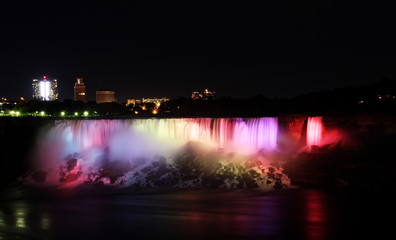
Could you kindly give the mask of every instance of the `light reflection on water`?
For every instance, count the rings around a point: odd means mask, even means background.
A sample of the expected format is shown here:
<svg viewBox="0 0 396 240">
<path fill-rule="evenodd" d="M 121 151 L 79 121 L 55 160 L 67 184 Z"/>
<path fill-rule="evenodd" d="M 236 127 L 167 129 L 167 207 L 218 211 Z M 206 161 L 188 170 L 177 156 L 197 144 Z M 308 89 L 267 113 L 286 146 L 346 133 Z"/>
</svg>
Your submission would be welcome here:
<svg viewBox="0 0 396 240">
<path fill-rule="evenodd" d="M 309 190 L 305 193 L 306 203 L 306 228 L 308 239 L 313 240 L 320 240 L 327 239 L 327 235 L 326 233 L 327 229 L 326 220 L 327 220 L 326 209 L 323 193 L 319 191 Z"/>
<path fill-rule="evenodd" d="M 130 236 L 147 239 L 168 236 L 174 239 L 305 239 L 313 240 L 320 239 L 331 239 L 335 236 L 340 239 L 349 235 L 341 232 L 345 230 L 341 224 L 334 224 L 339 221 L 344 222 L 349 210 L 349 205 L 345 208 L 338 208 L 339 204 L 333 204 L 329 193 L 317 190 L 289 190 L 270 193 L 192 191 L 164 194 L 116 194 L 108 196 L 84 197 L 72 197 L 41 201 L 33 200 L 23 200 L 7 202 L 0 202 L 0 239 L 12 239 L 16 236 L 20 239 L 73 239 L 77 238 L 92 239 L 118 239 L 125 236 Z M 359 216 L 352 216 L 352 219 L 357 220 Z"/>
</svg>

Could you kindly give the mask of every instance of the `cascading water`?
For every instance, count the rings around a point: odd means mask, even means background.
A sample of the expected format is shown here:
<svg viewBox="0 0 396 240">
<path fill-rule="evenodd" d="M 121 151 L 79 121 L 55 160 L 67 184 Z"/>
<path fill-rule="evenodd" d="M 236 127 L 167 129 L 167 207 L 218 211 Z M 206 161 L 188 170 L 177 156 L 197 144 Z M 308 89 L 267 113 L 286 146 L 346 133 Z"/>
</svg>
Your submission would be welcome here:
<svg viewBox="0 0 396 240">
<path fill-rule="evenodd" d="M 274 150 L 276 147 L 278 128 L 277 118 L 251 118 L 244 120 L 240 118 L 186 118 L 184 119 L 150 119 L 136 120 L 132 122 L 133 127 L 139 132 L 145 135 L 153 136 L 157 139 L 168 141 L 172 141 L 184 144 L 189 141 L 195 141 L 203 143 L 230 151 L 241 153 L 254 153 L 261 149 L 270 150 Z"/>
<path fill-rule="evenodd" d="M 310 117 L 308 118 L 307 129 L 307 145 L 309 148 L 313 145 L 321 145 L 323 129 L 322 117 Z"/>
<path fill-rule="evenodd" d="M 37 155 L 41 162 L 37 167 L 47 174 L 47 182 L 78 182 L 128 184 L 143 186 L 157 184 L 179 186 L 188 183 L 192 185 L 213 185 L 209 180 L 220 182 L 212 177 L 223 178 L 222 182 L 229 187 L 235 186 L 244 187 L 254 182 L 253 186 L 279 186 L 288 185 L 288 179 L 280 166 L 276 169 L 270 166 L 268 162 L 258 160 L 257 152 L 270 153 L 277 148 L 278 119 L 274 117 L 262 118 L 196 118 L 162 119 L 108 120 L 71 120 L 57 121 L 43 140 Z M 189 150 L 185 152 L 186 146 Z"/>
</svg>

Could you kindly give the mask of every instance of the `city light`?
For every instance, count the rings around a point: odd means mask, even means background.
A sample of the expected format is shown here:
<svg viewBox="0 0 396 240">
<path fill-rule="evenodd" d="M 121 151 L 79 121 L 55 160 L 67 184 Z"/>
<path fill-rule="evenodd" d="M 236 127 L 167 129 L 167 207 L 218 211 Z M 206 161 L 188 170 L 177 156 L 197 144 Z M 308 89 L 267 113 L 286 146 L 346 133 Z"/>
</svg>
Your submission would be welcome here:
<svg viewBox="0 0 396 240">
<path fill-rule="evenodd" d="M 77 116 L 79 115 L 78 112 L 75 112 L 74 115 Z"/>
<path fill-rule="evenodd" d="M 65 116 L 65 112 L 63 110 L 61 113 L 61 116 Z"/>
<path fill-rule="evenodd" d="M 139 112 L 138 111 L 134 111 L 135 114 L 137 115 Z"/>
<path fill-rule="evenodd" d="M 43 112 L 42 110 L 40 113 L 41 116 L 44 116 L 45 114 L 44 110 Z"/>
<path fill-rule="evenodd" d="M 153 109 L 152 112 L 154 115 L 158 113 L 158 110 L 157 109 Z"/>
<path fill-rule="evenodd" d="M 84 116 L 88 116 L 89 114 L 89 112 L 88 111 L 84 111 Z"/>
</svg>

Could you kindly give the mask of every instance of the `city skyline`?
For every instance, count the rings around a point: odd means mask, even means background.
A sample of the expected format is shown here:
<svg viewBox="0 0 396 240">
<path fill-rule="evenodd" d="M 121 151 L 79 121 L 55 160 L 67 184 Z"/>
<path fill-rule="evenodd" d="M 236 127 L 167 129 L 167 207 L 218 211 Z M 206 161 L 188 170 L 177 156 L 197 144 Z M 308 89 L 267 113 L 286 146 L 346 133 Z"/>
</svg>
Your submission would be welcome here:
<svg viewBox="0 0 396 240">
<path fill-rule="evenodd" d="M 268 3 L 260 1 L 238 2 L 230 1 L 207 4 L 185 3 L 162 3 L 150 4 L 142 2 L 117 1 L 73 2 L 52 4 L 37 1 L 25 3 L 24 8 L 12 2 L 6 4 L 0 17 L 4 37 L 0 41 L 0 80 L 3 86 L 0 95 L 12 99 L 17 99 L 21 96 L 30 96 L 31 89 L 29 85 L 32 79 L 43 75 L 58 79 L 60 100 L 73 99 L 73 86 L 76 77 L 82 77 L 89 84 L 87 100 L 94 100 L 95 91 L 105 86 L 116 91 L 119 102 L 131 98 L 154 97 L 189 97 L 191 91 L 208 88 L 215 90 L 218 97 L 229 96 L 239 98 L 261 95 L 271 98 L 291 98 L 308 92 L 352 85 L 365 85 L 384 78 L 396 79 L 395 57 L 396 53 L 391 32 L 392 22 L 390 8 L 386 6 L 344 3 L 333 1 L 314 3 L 296 3 L 292 1 L 283 3 Z"/>
</svg>

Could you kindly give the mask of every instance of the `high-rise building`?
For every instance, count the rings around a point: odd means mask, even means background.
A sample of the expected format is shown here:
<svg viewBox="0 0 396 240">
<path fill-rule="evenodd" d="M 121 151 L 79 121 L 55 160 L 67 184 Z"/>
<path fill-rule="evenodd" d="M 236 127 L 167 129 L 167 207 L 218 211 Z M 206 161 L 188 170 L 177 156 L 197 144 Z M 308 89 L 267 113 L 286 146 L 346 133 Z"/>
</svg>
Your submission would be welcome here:
<svg viewBox="0 0 396 240">
<path fill-rule="evenodd" d="M 96 91 L 96 102 L 99 103 L 105 103 L 116 102 L 115 93 L 114 91 L 100 90 L 101 91 Z"/>
<path fill-rule="evenodd" d="M 32 87 L 33 91 L 33 99 L 44 101 L 51 101 L 56 100 L 58 99 L 57 84 L 57 80 L 55 79 L 51 80 L 46 78 L 44 75 L 42 79 L 33 79 Z"/>
<path fill-rule="evenodd" d="M 74 101 L 81 101 L 86 102 L 86 91 L 85 86 L 83 82 L 83 78 L 77 78 L 76 81 L 74 88 Z"/>
</svg>

